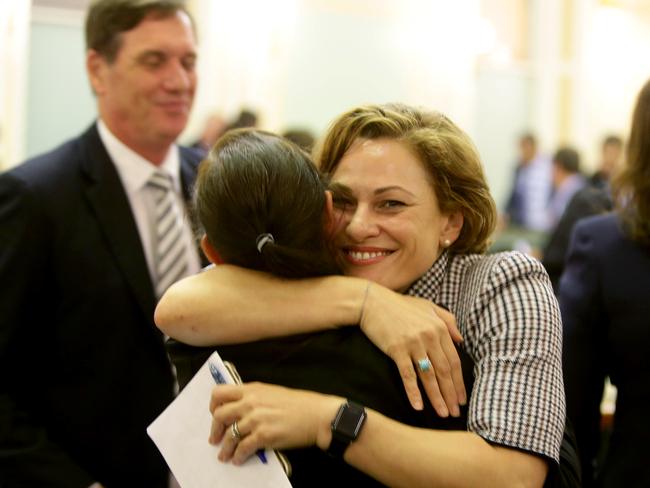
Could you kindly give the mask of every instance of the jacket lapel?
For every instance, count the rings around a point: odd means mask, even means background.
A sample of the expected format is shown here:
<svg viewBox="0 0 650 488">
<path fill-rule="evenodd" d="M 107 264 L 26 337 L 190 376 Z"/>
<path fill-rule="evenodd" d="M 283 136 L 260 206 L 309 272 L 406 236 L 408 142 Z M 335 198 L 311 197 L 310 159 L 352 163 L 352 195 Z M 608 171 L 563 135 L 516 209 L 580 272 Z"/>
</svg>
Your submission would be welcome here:
<svg viewBox="0 0 650 488">
<path fill-rule="evenodd" d="M 148 321 L 152 321 L 156 300 L 141 241 L 128 199 L 118 174 L 100 138 L 95 123 L 81 138 L 82 152 L 82 172 L 86 175 L 85 195 L 104 235 L 108 246 Z"/>
<path fill-rule="evenodd" d="M 193 189 L 197 176 L 198 166 L 200 163 L 200 156 L 197 152 L 190 148 L 180 147 L 181 171 L 181 179 L 183 196 L 186 202 L 187 209 L 192 207 Z M 207 266 L 211 263 L 205 256 L 200 248 L 198 236 L 197 237 L 196 245 L 201 263 L 203 267 Z M 193 220 L 191 223 L 194 233 L 198 234 L 198 224 Z M 192 215 L 191 210 L 188 214 Z"/>
<path fill-rule="evenodd" d="M 197 172 L 198 164 L 195 160 L 197 159 L 197 155 L 195 154 L 189 149 L 181 147 L 180 150 L 180 159 L 181 163 L 180 165 L 181 183 L 183 195 L 186 202 L 191 202 L 193 194 L 192 194 Z"/>
</svg>

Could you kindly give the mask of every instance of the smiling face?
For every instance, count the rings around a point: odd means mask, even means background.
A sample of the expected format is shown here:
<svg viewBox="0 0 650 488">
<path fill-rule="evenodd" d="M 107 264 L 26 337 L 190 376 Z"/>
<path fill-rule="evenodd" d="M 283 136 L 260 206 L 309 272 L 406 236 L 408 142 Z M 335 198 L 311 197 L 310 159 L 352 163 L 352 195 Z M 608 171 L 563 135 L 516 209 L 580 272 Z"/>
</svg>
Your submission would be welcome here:
<svg viewBox="0 0 650 488">
<path fill-rule="evenodd" d="M 358 139 L 343 156 L 332 176 L 331 186 L 334 196 L 335 248 L 342 263 L 345 274 L 372 280 L 396 291 L 404 291 L 430 268 L 441 253 L 446 240 L 453 242 L 458 236 L 463 221 L 461 213 L 445 215 L 440 212 L 438 203 L 427 173 L 418 157 L 403 144 L 394 140 L 383 138 L 379 139 Z"/>
<path fill-rule="evenodd" d="M 111 131 L 125 144 L 154 163 L 159 163 L 186 125 L 194 96 L 196 84 L 195 62 L 196 56 L 195 38 L 189 17 L 182 10 L 164 17 L 149 14 L 134 28 L 121 34 L 121 45 L 115 59 L 111 62 L 95 51 L 89 50 L 87 60 L 88 71 L 93 88 L 97 96 L 100 115 Z"/>
</svg>

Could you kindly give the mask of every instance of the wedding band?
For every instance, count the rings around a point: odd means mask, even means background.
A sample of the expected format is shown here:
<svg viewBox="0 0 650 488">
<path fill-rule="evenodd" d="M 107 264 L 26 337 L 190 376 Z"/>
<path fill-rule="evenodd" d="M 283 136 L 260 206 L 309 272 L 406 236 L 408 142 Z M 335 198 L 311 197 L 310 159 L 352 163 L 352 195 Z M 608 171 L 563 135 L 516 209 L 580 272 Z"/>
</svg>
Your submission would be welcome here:
<svg viewBox="0 0 650 488">
<path fill-rule="evenodd" d="M 238 442 L 242 439 L 242 435 L 238 428 L 236 420 L 231 426 L 230 431 L 231 429 L 231 436 L 234 441 Z"/>
<path fill-rule="evenodd" d="M 421 359 L 417 360 L 417 366 L 420 372 L 424 373 L 432 369 L 432 364 L 429 358 L 428 357 Z"/>
</svg>

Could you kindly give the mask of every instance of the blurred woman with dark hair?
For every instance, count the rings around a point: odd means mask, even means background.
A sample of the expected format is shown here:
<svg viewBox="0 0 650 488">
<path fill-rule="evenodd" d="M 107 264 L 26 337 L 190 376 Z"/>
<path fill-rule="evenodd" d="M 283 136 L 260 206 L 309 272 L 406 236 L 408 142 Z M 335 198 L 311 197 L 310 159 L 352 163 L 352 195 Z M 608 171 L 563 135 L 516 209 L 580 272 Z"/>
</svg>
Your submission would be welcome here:
<svg viewBox="0 0 650 488">
<path fill-rule="evenodd" d="M 650 487 L 650 471 L 647 467 L 647 452 L 650 439 L 650 424 L 647 413 L 650 397 L 648 385 L 650 329 L 650 192 L 650 80 L 639 93 L 633 116 L 626 161 L 619 175 L 614 178 L 612 186 L 615 204 L 614 213 L 581 220 L 575 225 L 564 273 L 560 281 L 560 303 L 564 326 L 564 371 L 567 401 L 567 415 L 574 422 L 583 472 L 584 486 L 619 487 Z M 600 405 L 606 376 L 618 389 L 613 427 L 606 452 L 601 452 L 601 418 Z"/>
</svg>

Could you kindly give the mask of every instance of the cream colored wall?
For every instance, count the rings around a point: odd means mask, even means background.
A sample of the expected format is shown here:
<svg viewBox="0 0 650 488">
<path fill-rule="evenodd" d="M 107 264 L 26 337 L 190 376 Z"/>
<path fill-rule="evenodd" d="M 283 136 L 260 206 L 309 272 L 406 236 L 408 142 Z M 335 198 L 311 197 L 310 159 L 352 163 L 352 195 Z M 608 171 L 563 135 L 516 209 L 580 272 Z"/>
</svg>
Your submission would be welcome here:
<svg viewBox="0 0 650 488">
<path fill-rule="evenodd" d="M 83 12 L 79 11 L 74 13 L 66 10 L 39 7 L 33 9 L 30 33 L 30 55 L 28 59 L 28 70 L 27 97 L 25 105 L 27 122 L 25 145 L 27 157 L 49 150 L 64 140 L 82 132 L 96 117 L 96 104 L 85 73 L 85 60 L 83 34 Z"/>
<path fill-rule="evenodd" d="M 572 143 L 582 150 L 588 165 L 593 162 L 601 136 L 610 131 L 625 132 L 636 93 L 650 72 L 644 56 L 650 46 L 650 8 L 643 8 L 644 2 L 588 0 L 316 0 L 237 0 L 190 0 L 200 33 L 200 83 L 192 118 L 181 140 L 188 141 L 197 135 L 207 115 L 216 111 L 231 117 L 244 105 L 259 110 L 262 127 L 279 131 L 290 125 L 304 125 L 320 133 L 334 115 L 357 103 L 400 101 L 441 109 L 470 133 L 482 154 L 495 198 L 500 204 L 508 190 L 518 134 L 525 129 L 538 132 L 545 152 L 552 152 L 559 143 Z M 83 67 L 82 12 L 62 11 L 48 18 L 40 14 L 33 16 L 31 37 L 53 53 L 49 56 L 34 45 L 28 57 L 31 68 L 27 80 L 15 87 L 0 84 L 1 101 L 11 100 L 24 108 L 13 112 L 12 130 L 2 147 L 15 147 L 12 158 L 20 160 L 78 132 L 94 117 L 94 103 L 90 96 Z M 0 124 L 6 124 L 6 109 L 1 110 Z M 46 68 L 55 59 L 55 68 Z"/>
<path fill-rule="evenodd" d="M 26 2 L 0 2 L 0 171 L 11 166 L 24 155 L 25 100 L 27 70 L 25 61 L 28 51 L 30 4 Z"/>
<path fill-rule="evenodd" d="M 650 63 L 646 62 L 650 48 L 650 2 L 644 1 L 611 0 L 594 3 L 586 0 L 573 0 L 582 5 L 584 35 L 575 43 L 579 52 L 577 62 L 579 74 L 575 81 L 573 102 L 575 106 L 571 123 L 572 131 L 569 136 L 579 141 L 588 158 L 594 160 L 598 155 L 600 139 L 608 132 L 617 132 L 627 137 L 632 109 L 640 88 L 650 76 Z"/>
</svg>

